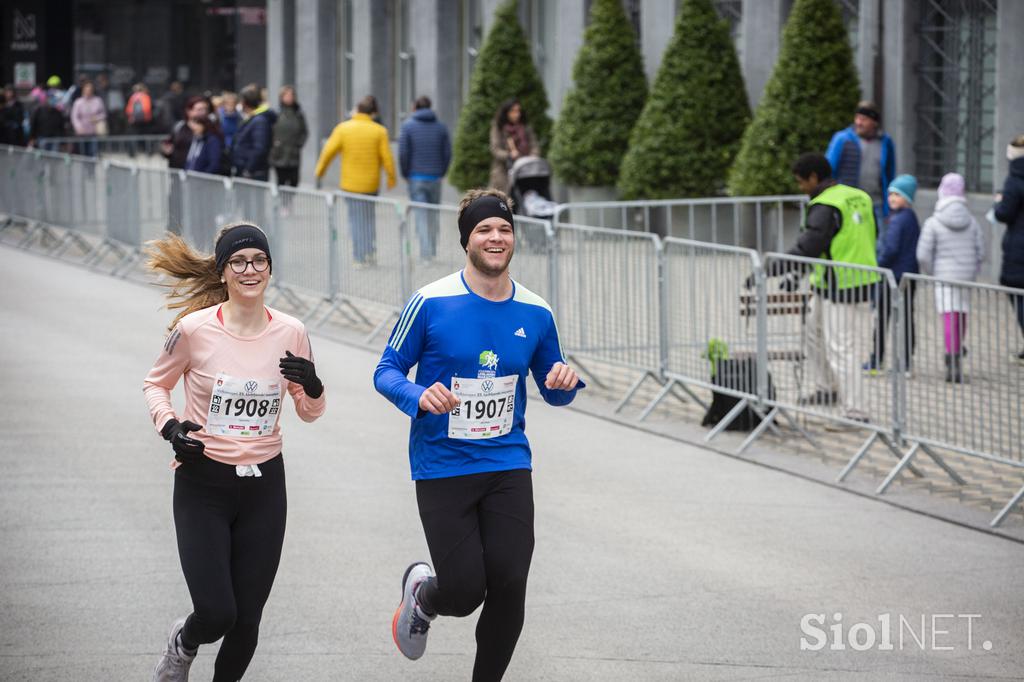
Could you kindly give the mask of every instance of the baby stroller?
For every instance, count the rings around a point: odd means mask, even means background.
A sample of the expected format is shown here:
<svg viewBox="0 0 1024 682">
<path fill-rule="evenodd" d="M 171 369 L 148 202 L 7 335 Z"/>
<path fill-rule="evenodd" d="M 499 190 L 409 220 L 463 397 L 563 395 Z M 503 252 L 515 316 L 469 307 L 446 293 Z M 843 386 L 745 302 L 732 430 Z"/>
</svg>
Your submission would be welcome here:
<svg viewBox="0 0 1024 682">
<path fill-rule="evenodd" d="M 545 159 L 535 156 L 522 156 L 514 162 L 508 172 L 510 194 L 516 213 L 533 218 L 548 219 L 553 218 L 557 204 L 551 200 L 550 187 L 551 168 Z M 536 226 L 530 226 L 518 234 L 516 238 L 532 252 L 542 253 L 546 251 L 547 241 L 544 232 Z"/>
<path fill-rule="evenodd" d="M 510 195 L 514 203 L 516 213 L 534 218 L 549 219 L 554 215 L 557 204 L 551 200 L 550 185 L 551 169 L 549 164 L 545 159 L 535 156 L 524 156 L 517 159 L 512 165 L 508 174 Z"/>
</svg>

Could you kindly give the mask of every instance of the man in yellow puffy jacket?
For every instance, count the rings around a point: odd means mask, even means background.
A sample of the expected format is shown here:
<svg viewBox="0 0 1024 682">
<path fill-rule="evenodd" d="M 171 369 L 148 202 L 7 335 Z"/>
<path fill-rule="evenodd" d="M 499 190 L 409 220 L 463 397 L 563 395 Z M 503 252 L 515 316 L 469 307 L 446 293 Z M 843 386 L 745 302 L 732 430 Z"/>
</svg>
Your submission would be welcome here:
<svg viewBox="0 0 1024 682">
<path fill-rule="evenodd" d="M 318 182 L 336 155 L 342 155 L 341 166 L 340 190 L 355 194 L 376 195 L 379 189 L 381 167 L 386 172 L 388 189 L 394 187 L 396 181 L 395 170 L 386 128 L 373 120 L 373 116 L 378 110 L 376 98 L 369 94 L 358 103 L 356 112 L 350 120 L 342 122 L 334 128 L 319 157 L 315 172 Z M 376 255 L 376 235 L 375 220 L 376 202 L 348 197 L 346 201 L 349 226 L 355 262 L 361 265 L 373 265 Z"/>
</svg>

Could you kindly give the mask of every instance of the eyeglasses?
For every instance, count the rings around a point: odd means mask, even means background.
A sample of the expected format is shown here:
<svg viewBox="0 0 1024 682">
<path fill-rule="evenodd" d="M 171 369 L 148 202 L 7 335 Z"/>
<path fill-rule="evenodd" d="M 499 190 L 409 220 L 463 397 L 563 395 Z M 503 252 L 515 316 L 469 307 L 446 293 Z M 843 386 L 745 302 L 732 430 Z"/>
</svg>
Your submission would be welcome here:
<svg viewBox="0 0 1024 682">
<path fill-rule="evenodd" d="M 242 274 L 246 271 L 247 267 L 251 264 L 255 272 L 262 272 L 268 269 L 270 261 L 266 256 L 257 256 L 250 260 L 242 258 L 229 259 L 228 264 L 233 272 L 237 274 Z"/>
</svg>

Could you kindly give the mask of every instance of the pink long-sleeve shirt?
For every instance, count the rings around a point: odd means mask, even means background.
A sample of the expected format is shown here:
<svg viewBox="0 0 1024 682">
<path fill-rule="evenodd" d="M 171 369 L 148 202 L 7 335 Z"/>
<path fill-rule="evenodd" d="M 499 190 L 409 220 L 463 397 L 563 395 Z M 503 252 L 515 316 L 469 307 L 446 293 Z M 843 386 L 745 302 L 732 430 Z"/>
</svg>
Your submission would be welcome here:
<svg viewBox="0 0 1024 682">
<path fill-rule="evenodd" d="M 72 106 L 70 117 L 73 129 L 77 135 L 88 136 L 96 135 L 98 122 L 106 120 L 106 111 L 102 100 L 97 96 L 93 95 L 92 97 L 79 97 Z"/>
<path fill-rule="evenodd" d="M 161 353 L 144 381 L 144 393 L 157 432 L 171 419 L 188 420 L 205 427 L 189 435 L 205 443 L 205 454 L 216 461 L 233 465 L 260 464 L 276 456 L 282 450 L 282 434 L 276 420 L 268 434 L 245 437 L 232 437 L 208 432 L 208 418 L 221 421 L 222 412 L 232 409 L 224 403 L 236 396 L 221 395 L 211 404 L 217 386 L 258 386 L 260 400 L 253 400 L 252 406 L 262 403 L 261 411 L 265 414 L 275 389 L 278 398 L 277 415 L 283 404 L 284 389 L 291 394 L 297 414 L 303 421 L 312 422 L 325 411 L 325 395 L 315 399 L 307 396 L 302 387 L 283 378 L 278 363 L 287 350 L 298 356 L 313 360 L 308 336 L 302 322 L 282 312 L 267 308 L 269 324 L 259 335 L 244 338 L 228 331 L 223 322 L 219 304 L 184 316 L 167 338 Z M 171 390 L 184 376 L 185 406 L 181 413 L 176 413 L 171 401 Z M 221 430 L 239 426 L 223 426 Z"/>
</svg>

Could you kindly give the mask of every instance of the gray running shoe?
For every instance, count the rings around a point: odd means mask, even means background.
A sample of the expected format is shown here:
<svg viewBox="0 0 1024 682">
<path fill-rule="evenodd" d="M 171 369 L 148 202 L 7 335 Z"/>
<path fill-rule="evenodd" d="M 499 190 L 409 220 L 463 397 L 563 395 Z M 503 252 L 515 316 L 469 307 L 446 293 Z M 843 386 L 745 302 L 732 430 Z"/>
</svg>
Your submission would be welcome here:
<svg viewBox="0 0 1024 682">
<path fill-rule="evenodd" d="M 402 654 L 411 660 L 415 660 L 421 657 L 425 650 L 430 622 L 437 616 L 429 616 L 420 609 L 415 598 L 415 592 L 420 583 L 434 575 L 428 564 L 417 561 L 408 567 L 402 579 L 402 600 L 393 617 L 392 632 L 395 643 Z"/>
<path fill-rule="evenodd" d="M 188 654 L 178 644 L 178 636 L 186 621 L 184 617 L 174 623 L 170 632 L 165 651 L 162 655 L 156 667 L 152 678 L 153 682 L 187 682 L 189 674 L 189 669 L 195 658 L 195 653 Z"/>
</svg>

